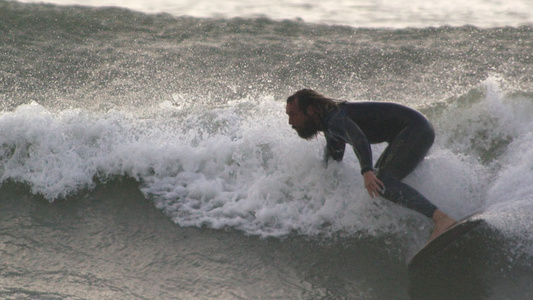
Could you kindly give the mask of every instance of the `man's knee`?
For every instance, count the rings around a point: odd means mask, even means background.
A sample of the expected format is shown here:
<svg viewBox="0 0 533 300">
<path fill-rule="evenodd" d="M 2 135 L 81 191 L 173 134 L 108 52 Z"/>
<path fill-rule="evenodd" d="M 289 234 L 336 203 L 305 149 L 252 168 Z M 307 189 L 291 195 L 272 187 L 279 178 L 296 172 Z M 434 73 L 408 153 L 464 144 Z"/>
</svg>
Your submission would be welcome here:
<svg viewBox="0 0 533 300">
<path fill-rule="evenodd" d="M 399 172 L 396 171 L 392 168 L 382 168 L 384 169 L 379 169 L 376 175 L 376 177 L 384 183 L 384 185 L 390 184 L 394 184 L 394 182 L 401 181 L 399 175 L 401 174 L 395 174 Z"/>
</svg>

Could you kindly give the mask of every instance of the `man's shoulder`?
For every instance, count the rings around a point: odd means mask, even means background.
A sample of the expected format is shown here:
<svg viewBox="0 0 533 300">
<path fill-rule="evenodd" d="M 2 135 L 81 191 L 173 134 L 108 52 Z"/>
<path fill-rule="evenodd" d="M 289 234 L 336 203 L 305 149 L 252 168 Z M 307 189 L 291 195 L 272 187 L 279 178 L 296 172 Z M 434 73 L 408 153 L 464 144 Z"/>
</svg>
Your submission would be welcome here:
<svg viewBox="0 0 533 300">
<path fill-rule="evenodd" d="M 327 113 L 325 118 L 326 124 L 330 124 L 337 123 L 338 121 L 343 119 L 347 117 L 347 113 L 345 105 L 345 103 L 341 103 L 336 106 L 336 107 L 332 109 Z"/>
<path fill-rule="evenodd" d="M 339 105 L 336 109 L 329 112 L 325 119 L 326 130 L 324 130 L 324 134 L 335 136 L 342 135 L 345 129 L 345 120 L 348 116 L 346 109 L 343 106 L 345 105 Z"/>
</svg>

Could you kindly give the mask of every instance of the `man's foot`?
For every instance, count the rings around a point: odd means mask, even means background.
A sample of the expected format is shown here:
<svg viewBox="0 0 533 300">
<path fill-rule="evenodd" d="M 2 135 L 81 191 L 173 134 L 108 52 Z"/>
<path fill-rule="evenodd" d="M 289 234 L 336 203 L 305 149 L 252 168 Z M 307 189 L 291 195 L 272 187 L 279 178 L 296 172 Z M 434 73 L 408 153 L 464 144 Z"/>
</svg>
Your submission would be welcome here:
<svg viewBox="0 0 533 300">
<path fill-rule="evenodd" d="M 437 237 L 458 222 L 456 220 L 450 217 L 443 212 L 437 209 L 433 215 L 433 219 L 435 226 L 435 227 L 430 237 L 428 242 L 433 240 L 433 239 Z"/>
</svg>

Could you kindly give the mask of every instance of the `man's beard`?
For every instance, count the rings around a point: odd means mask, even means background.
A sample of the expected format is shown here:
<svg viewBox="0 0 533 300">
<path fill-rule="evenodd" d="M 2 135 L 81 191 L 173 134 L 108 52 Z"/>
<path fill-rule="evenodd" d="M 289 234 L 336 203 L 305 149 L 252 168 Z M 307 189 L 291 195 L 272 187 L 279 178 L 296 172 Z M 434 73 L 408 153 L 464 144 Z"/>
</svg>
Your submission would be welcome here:
<svg viewBox="0 0 533 300">
<path fill-rule="evenodd" d="M 310 118 L 305 120 L 304 125 L 303 127 L 299 128 L 295 128 L 295 129 L 300 137 L 304 139 L 308 140 L 313 138 L 318 134 L 319 128 L 315 122 L 311 119 Z"/>
</svg>

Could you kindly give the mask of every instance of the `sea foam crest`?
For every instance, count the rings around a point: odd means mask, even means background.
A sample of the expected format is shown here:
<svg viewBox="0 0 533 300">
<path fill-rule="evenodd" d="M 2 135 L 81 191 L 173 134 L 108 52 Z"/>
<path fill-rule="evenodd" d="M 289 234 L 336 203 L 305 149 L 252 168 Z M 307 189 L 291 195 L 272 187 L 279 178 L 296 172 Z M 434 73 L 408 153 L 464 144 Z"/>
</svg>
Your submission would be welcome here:
<svg viewBox="0 0 533 300">
<path fill-rule="evenodd" d="M 332 162 L 324 169 L 321 159 L 325 142 L 322 135 L 311 141 L 300 140 L 287 123 L 283 102 L 266 96 L 234 101 L 221 105 L 176 105 L 172 102 L 164 102 L 150 112 L 136 113 L 113 110 L 98 112 L 75 110 L 52 112 L 35 103 L 20 106 L 14 112 L 5 112 L 0 115 L 0 142 L 1 182 L 9 180 L 28 184 L 34 193 L 41 194 L 51 201 L 94 186 L 99 182 L 118 176 L 133 177 L 141 183 L 142 192 L 175 222 L 183 226 L 207 226 L 213 228 L 235 228 L 250 234 L 266 236 L 283 236 L 295 231 L 306 235 L 353 234 L 360 233 L 371 234 L 415 232 L 428 234 L 430 222 L 420 215 L 380 199 L 371 199 L 366 192 L 353 151 L 347 151 L 343 163 Z M 449 104 L 446 112 L 434 116 L 437 133 L 437 142 L 421 165 L 405 180 L 441 208 L 457 218 L 498 205 L 510 199 L 527 198 L 533 193 L 525 183 L 531 174 L 531 123 L 526 115 L 533 110 L 530 99 L 514 98 L 496 90 L 479 97 L 468 105 Z M 479 132 L 496 132 L 497 136 L 510 136 L 511 140 L 489 155 L 493 160 L 482 160 L 474 139 L 482 137 Z M 385 145 L 375 145 L 374 160 L 378 157 Z M 494 122 L 483 122 L 490 117 Z"/>
</svg>

